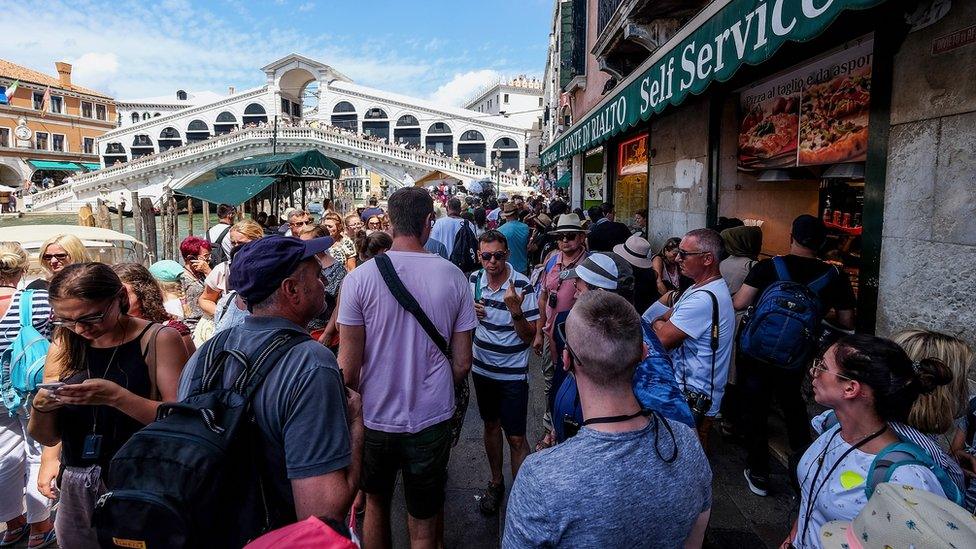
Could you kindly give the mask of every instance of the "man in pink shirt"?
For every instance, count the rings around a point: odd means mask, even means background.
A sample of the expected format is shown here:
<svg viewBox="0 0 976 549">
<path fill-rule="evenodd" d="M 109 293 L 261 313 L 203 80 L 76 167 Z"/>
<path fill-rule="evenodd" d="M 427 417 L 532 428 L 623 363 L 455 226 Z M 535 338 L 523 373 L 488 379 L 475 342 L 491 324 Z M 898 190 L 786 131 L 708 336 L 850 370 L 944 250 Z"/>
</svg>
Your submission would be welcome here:
<svg viewBox="0 0 976 549">
<path fill-rule="evenodd" d="M 412 547 L 434 547 L 441 543 L 436 525 L 443 506 L 447 467 L 452 439 L 450 420 L 454 412 L 454 383 L 465 382 L 472 362 L 472 333 L 478 323 L 466 277 L 454 264 L 423 249 L 435 220 L 432 198 L 421 188 L 404 188 L 389 198 L 388 213 L 392 224 L 394 244 L 387 254 L 400 280 L 443 337 L 450 342 L 450 362 L 416 319 L 395 300 L 379 270 L 376 260 L 367 261 L 344 278 L 338 317 L 340 328 L 339 362 L 347 385 L 362 394 L 365 430 L 362 487 L 367 496 L 363 547 L 391 547 L 390 504 L 397 474 L 402 473 Z"/>
</svg>

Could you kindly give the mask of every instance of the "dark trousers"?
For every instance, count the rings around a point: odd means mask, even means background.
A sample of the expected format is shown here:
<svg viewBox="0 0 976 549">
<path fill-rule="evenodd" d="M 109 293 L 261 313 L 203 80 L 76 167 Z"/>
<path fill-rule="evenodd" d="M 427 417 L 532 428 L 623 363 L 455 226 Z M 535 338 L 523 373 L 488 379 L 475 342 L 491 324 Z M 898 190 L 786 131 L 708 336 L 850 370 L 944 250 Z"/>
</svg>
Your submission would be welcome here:
<svg viewBox="0 0 976 549">
<path fill-rule="evenodd" d="M 743 417 L 745 430 L 748 467 L 756 474 L 768 474 L 770 454 L 768 440 L 768 423 L 771 403 L 774 395 L 784 415 L 790 448 L 795 456 L 803 452 L 812 442 L 806 404 L 801 393 L 801 386 L 807 369 L 788 370 L 763 364 L 739 353 L 735 360 L 738 370 L 738 383 L 743 401 L 744 411 Z M 790 475 L 795 475 L 795 471 L 791 471 Z M 791 457 L 791 463 L 795 460 Z"/>
</svg>

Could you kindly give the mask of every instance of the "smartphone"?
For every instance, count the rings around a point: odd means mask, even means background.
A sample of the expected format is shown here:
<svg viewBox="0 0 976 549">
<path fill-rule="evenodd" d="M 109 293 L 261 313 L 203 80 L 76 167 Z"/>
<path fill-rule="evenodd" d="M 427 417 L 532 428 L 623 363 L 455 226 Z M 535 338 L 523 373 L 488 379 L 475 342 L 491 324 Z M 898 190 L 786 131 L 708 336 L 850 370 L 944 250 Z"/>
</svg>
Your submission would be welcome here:
<svg viewBox="0 0 976 549">
<path fill-rule="evenodd" d="M 63 382 L 52 382 L 48 383 L 41 383 L 37 385 L 37 389 L 45 389 L 53 392 L 66 384 Z"/>
</svg>

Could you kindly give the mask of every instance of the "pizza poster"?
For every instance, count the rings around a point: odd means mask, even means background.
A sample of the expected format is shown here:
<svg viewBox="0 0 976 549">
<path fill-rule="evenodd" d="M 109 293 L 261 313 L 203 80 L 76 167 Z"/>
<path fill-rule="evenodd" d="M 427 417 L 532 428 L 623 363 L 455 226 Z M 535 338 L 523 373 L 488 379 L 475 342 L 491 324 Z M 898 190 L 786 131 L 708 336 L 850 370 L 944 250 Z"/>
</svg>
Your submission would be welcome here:
<svg viewBox="0 0 976 549">
<path fill-rule="evenodd" d="M 865 40 L 852 47 L 836 52 L 743 90 L 740 94 L 741 121 L 738 136 L 738 168 L 749 171 L 761 169 L 857 162 L 866 160 L 873 40 Z"/>
</svg>

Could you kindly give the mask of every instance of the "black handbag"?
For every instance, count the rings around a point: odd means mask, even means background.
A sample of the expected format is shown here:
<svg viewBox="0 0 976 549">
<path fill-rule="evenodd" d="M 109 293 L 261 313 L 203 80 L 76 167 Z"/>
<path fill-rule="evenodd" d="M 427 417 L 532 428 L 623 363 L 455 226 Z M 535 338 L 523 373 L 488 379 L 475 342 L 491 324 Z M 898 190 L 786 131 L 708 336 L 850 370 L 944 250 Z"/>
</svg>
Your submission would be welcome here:
<svg viewBox="0 0 976 549">
<path fill-rule="evenodd" d="M 388 288 L 398 303 L 415 318 L 424 330 L 447 359 L 449 363 L 453 360 L 449 342 L 442 336 L 416 300 L 403 284 L 396 272 L 390 258 L 384 253 L 374 257 L 378 268 Z M 455 403 L 455 410 L 451 419 L 452 439 L 452 446 L 456 445 L 459 440 L 470 397 L 470 390 L 468 385 L 467 378 L 454 385 Z"/>
</svg>

